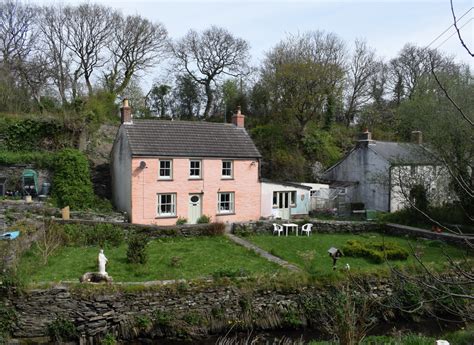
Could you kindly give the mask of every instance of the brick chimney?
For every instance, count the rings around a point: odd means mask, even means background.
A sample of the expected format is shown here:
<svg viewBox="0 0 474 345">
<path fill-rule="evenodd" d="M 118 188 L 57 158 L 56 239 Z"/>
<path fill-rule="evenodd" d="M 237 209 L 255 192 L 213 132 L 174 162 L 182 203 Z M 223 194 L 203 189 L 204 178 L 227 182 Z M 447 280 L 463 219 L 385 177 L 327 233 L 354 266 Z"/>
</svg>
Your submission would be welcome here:
<svg viewBox="0 0 474 345">
<path fill-rule="evenodd" d="M 411 134 L 411 142 L 416 144 L 421 145 L 423 143 L 422 136 L 422 132 L 420 131 L 412 131 Z"/>
<path fill-rule="evenodd" d="M 123 98 L 122 107 L 120 108 L 121 118 L 121 123 L 124 124 L 132 124 L 132 111 L 130 105 L 129 107 L 129 102 L 127 98 L 125 98 L 124 100 Z"/>
<path fill-rule="evenodd" d="M 241 112 L 241 108 L 239 105 L 237 108 L 237 113 L 232 116 L 232 122 L 235 126 L 240 128 L 244 128 L 245 117 Z"/>
<path fill-rule="evenodd" d="M 370 131 L 367 128 L 363 131 L 365 132 L 360 133 L 357 142 L 357 146 L 362 147 L 366 147 L 370 144 L 374 144 L 374 141 L 372 140 L 372 136 Z"/>
</svg>

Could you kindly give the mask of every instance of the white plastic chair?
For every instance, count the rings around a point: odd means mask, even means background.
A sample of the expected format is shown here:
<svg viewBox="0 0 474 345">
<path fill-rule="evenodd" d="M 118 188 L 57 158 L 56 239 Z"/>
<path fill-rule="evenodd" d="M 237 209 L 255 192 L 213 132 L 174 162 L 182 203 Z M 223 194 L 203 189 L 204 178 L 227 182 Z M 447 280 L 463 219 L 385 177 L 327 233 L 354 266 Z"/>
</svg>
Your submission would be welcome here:
<svg viewBox="0 0 474 345">
<path fill-rule="evenodd" d="M 310 236 L 310 234 L 312 230 L 313 224 L 309 223 L 303 225 L 301 230 L 302 234 L 305 233 L 308 235 L 306 236 Z"/>
<path fill-rule="evenodd" d="M 279 237 L 281 233 L 283 233 L 284 229 L 283 231 L 283 226 L 275 223 L 273 225 L 274 229 L 273 227 L 273 233 L 274 235 L 276 231 L 277 232 Z"/>
</svg>

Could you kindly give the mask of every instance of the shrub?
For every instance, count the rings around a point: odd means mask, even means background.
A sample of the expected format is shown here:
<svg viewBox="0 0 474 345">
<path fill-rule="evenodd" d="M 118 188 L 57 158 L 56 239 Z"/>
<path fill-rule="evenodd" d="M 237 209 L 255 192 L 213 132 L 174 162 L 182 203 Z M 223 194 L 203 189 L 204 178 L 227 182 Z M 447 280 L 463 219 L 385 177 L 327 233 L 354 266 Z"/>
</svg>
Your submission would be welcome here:
<svg viewBox="0 0 474 345">
<path fill-rule="evenodd" d="M 249 226 L 245 225 L 240 225 L 242 226 L 237 226 L 234 231 L 234 234 L 241 237 L 247 237 L 254 234 L 254 233 L 253 229 Z"/>
<path fill-rule="evenodd" d="M 89 208 L 93 205 L 95 198 L 91 181 L 89 165 L 86 156 L 79 151 L 74 149 L 65 149 L 57 154 L 54 166 L 54 172 L 52 194 L 56 202 L 59 207 L 70 206 L 71 209 L 80 209 Z"/>
<path fill-rule="evenodd" d="M 231 278 L 240 277 L 244 277 L 249 275 L 249 273 L 246 269 L 242 268 L 238 268 L 240 269 L 220 269 L 213 272 L 212 275 L 214 279 L 222 278 L 226 277 Z"/>
<path fill-rule="evenodd" d="M 111 224 L 98 224 L 94 226 L 91 226 L 79 224 L 68 224 L 64 226 L 64 230 L 67 235 L 67 240 L 68 244 L 83 246 L 88 245 L 95 245 L 103 247 L 110 245 L 110 246 L 115 247 L 121 245 L 124 240 L 124 232 L 120 227 L 116 227 Z"/>
<path fill-rule="evenodd" d="M 170 314 L 160 310 L 157 310 L 153 313 L 153 317 L 155 325 L 159 327 L 169 327 L 171 324 L 173 320 L 173 318 Z"/>
<path fill-rule="evenodd" d="M 112 334 L 109 333 L 108 332 L 100 342 L 100 345 L 115 345 L 117 344 L 117 340 L 116 339 Z"/>
<path fill-rule="evenodd" d="M 6 307 L 0 300 L 0 344 L 7 344 L 6 340 L 13 329 L 14 321 L 16 317 L 14 311 L 10 308 Z"/>
<path fill-rule="evenodd" d="M 128 238 L 127 261 L 130 263 L 145 264 L 148 258 L 146 248 L 148 241 L 148 237 L 143 234 L 134 233 Z"/>
<path fill-rule="evenodd" d="M 205 235 L 212 236 L 216 236 L 223 235 L 225 231 L 225 224 L 220 222 L 214 222 L 216 223 L 212 223 L 204 230 Z"/>
<path fill-rule="evenodd" d="M 179 217 L 176 222 L 176 225 L 183 225 L 187 223 L 187 218 L 181 217 Z"/>
<path fill-rule="evenodd" d="M 77 331 L 75 326 L 70 320 L 60 317 L 58 317 L 48 325 L 48 335 L 54 340 L 52 341 L 61 342 L 69 340 L 75 340 L 77 337 Z"/>
<path fill-rule="evenodd" d="M 204 215 L 200 216 L 197 220 L 197 224 L 205 224 L 210 223 L 211 217 L 206 215 Z"/>
<path fill-rule="evenodd" d="M 384 259 L 391 260 L 405 260 L 409 257 L 409 252 L 396 243 L 392 242 L 374 242 L 362 243 L 356 240 L 348 240 L 342 248 L 342 250 L 346 256 L 355 257 L 361 257 L 369 259 L 375 263 L 382 263 Z"/>
</svg>

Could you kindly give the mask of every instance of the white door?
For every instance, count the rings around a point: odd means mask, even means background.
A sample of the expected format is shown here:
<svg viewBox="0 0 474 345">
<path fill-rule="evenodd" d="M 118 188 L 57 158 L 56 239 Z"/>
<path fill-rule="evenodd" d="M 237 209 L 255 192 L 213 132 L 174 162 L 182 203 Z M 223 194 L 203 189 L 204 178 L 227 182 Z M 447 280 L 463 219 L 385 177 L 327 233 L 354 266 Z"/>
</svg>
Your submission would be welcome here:
<svg viewBox="0 0 474 345">
<path fill-rule="evenodd" d="M 290 209 L 290 192 L 278 192 L 278 206 L 280 217 L 287 220 L 290 219 L 290 214 L 291 216 Z"/>
<path fill-rule="evenodd" d="M 196 224 L 196 223 L 198 219 L 202 215 L 201 210 L 201 205 L 202 195 L 200 194 L 190 194 L 189 197 L 188 219 L 188 223 L 191 224 Z"/>
</svg>

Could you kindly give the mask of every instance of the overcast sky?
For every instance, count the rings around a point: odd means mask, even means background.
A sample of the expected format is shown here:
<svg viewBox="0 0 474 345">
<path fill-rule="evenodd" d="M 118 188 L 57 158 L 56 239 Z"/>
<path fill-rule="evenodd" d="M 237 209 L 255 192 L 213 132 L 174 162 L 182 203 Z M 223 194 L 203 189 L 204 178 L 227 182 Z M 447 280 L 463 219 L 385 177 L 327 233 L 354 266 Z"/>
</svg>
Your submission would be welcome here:
<svg viewBox="0 0 474 345">
<path fill-rule="evenodd" d="M 449 0 L 399 1 L 382 0 L 376 1 L 319 1 L 315 0 L 285 1 L 262 0 L 258 1 L 237 1 L 223 0 L 191 1 L 177 0 L 173 1 L 153 0 L 98 0 L 90 1 L 110 6 L 120 10 L 125 14 L 139 14 L 153 21 L 159 21 L 165 25 L 171 37 L 175 39 L 181 37 L 190 29 L 202 30 L 212 25 L 224 27 L 237 36 L 245 39 L 250 43 L 253 64 L 257 65 L 262 61 L 265 52 L 287 35 L 312 30 L 322 30 L 334 32 L 350 45 L 356 38 L 365 38 L 370 46 L 376 49 L 378 55 L 387 59 L 395 56 L 405 43 L 409 42 L 425 47 L 453 23 Z M 464 61 L 474 67 L 474 61 L 461 46 L 456 35 L 448 38 L 455 31 L 453 27 L 430 47 L 436 48 L 441 44 L 440 50 L 451 54 L 459 61 Z M 474 49 L 474 9 L 459 21 L 459 26 L 466 25 L 462 28 L 463 40 Z M 473 6 L 474 0 L 453 0 L 458 19 Z M 78 1 L 38 0 L 44 4 L 59 3 L 63 4 L 78 3 Z M 149 83 L 159 72 L 154 70 L 145 79 L 145 85 Z"/>
</svg>

